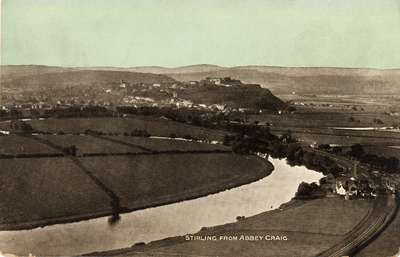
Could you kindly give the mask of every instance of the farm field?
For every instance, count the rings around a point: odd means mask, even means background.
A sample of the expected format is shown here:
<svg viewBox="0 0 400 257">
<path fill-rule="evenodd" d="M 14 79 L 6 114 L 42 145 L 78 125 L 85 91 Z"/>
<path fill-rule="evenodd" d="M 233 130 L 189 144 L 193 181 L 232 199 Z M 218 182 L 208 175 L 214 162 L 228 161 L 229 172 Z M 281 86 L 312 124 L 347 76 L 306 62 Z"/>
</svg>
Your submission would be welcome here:
<svg viewBox="0 0 400 257">
<path fill-rule="evenodd" d="M 27 137 L 26 136 L 10 135 L 0 137 L 0 154 L 7 154 L 11 155 L 20 154 L 41 154 L 62 153 L 61 148 L 71 147 L 72 145 L 76 146 L 79 154 L 99 153 L 108 154 L 138 153 L 164 151 L 213 151 L 217 150 L 224 151 L 231 151 L 230 148 L 220 144 L 212 144 L 183 140 L 172 140 L 165 138 L 153 138 L 122 136 L 106 136 L 96 137 L 88 135 L 75 135 L 67 134 L 65 135 L 35 135 Z M 48 141 L 51 145 L 46 145 Z M 56 148 L 51 146 L 56 146 Z"/>
<path fill-rule="evenodd" d="M 103 153 L 107 154 L 114 153 L 142 153 L 146 151 L 137 147 L 133 145 L 129 145 L 119 144 L 88 135 L 37 135 L 38 138 L 50 141 L 52 143 L 61 147 L 69 147 L 75 145 L 79 154 L 96 153 Z M 122 141 L 126 139 L 125 137 L 122 137 Z"/>
<path fill-rule="evenodd" d="M 369 154 L 374 154 L 379 156 L 383 156 L 387 158 L 393 157 L 400 158 L 400 148 L 396 148 L 388 146 L 373 146 L 365 145 L 367 146 L 363 146 L 364 151 Z"/>
<path fill-rule="evenodd" d="M 10 155 L 21 154 L 42 154 L 57 153 L 61 152 L 44 144 L 39 143 L 36 141 L 30 138 L 13 135 L 8 135 L 6 136 L 0 136 L 0 154 L 6 154 Z"/>
<path fill-rule="evenodd" d="M 67 158 L 31 158 L 27 159 L 0 159 L 1 172 L 0 199 L 0 229 L 8 228 L 29 227 L 47 220 L 56 220 L 63 217 L 73 218 L 74 217 L 110 212 L 109 197 L 95 185 L 91 179 L 82 172 Z"/>
<path fill-rule="evenodd" d="M 283 206 L 279 209 L 259 214 L 234 223 L 204 229 L 194 235 L 203 236 L 211 235 L 235 236 L 265 235 L 276 236 L 286 236 L 288 240 L 263 240 L 257 241 L 235 240 L 231 241 L 227 240 L 208 241 L 200 240 L 187 240 L 183 237 L 179 237 L 152 242 L 144 246 L 138 246 L 113 252 L 114 255 L 145 256 L 186 256 L 194 253 L 205 256 L 314 256 L 330 247 L 340 240 L 357 225 L 370 210 L 372 206 L 371 202 L 363 200 L 349 201 L 337 197 L 335 198 L 326 198 L 303 202 L 299 204 Z"/>
<path fill-rule="evenodd" d="M 280 134 L 285 133 L 290 130 L 295 138 L 310 144 L 316 142 L 319 144 L 335 144 L 347 146 L 358 143 L 368 145 L 400 145 L 400 132 L 378 131 L 360 131 L 339 129 L 317 128 L 302 128 L 280 127 L 271 127 L 271 131 L 276 134 Z"/>
<path fill-rule="evenodd" d="M 1 147 L 9 152 L 8 147 L 12 150 L 12 142 L 18 142 L 18 146 L 23 147 L 28 155 L 30 150 L 43 148 L 56 152 L 61 148 L 76 145 L 81 152 L 89 154 L 98 153 L 107 155 L 92 157 L 77 155 L 78 157 L 65 155 L 37 158 L 33 156 L 14 159 L 0 159 L 1 172 L 0 177 L 2 184 L 0 188 L 0 229 L 14 229 L 29 228 L 51 224 L 75 221 L 102 216 L 111 215 L 113 211 L 111 202 L 117 198 L 123 212 L 151 207 L 198 197 L 255 181 L 269 175 L 274 167 L 266 160 L 253 156 L 233 155 L 225 146 L 193 142 L 123 136 L 116 136 L 101 138 L 85 135 L 35 135 L 26 137 L 12 135 L 0 137 L 7 147 Z M 114 153 L 121 154 L 134 152 L 140 155 L 132 155 L 106 156 Z M 192 151 L 187 154 L 181 151 Z"/>
<path fill-rule="evenodd" d="M 231 148 L 220 144 L 212 144 L 193 142 L 189 141 L 177 140 L 161 139 L 155 138 L 131 137 L 111 136 L 107 136 L 104 138 L 108 138 L 122 142 L 147 148 L 156 151 L 190 151 L 194 150 L 211 151 L 218 150 L 227 151 L 231 151 Z"/>
<path fill-rule="evenodd" d="M 151 135 L 168 137 L 173 134 L 179 137 L 184 137 L 188 135 L 201 139 L 215 140 L 222 141 L 225 133 L 221 131 L 198 127 L 176 122 L 169 120 L 154 117 L 138 116 L 134 116 L 127 118 L 113 118 L 109 117 L 101 118 L 69 118 L 61 119 L 51 118 L 43 120 L 35 120 L 25 121 L 29 124 L 36 130 L 53 133 L 63 132 L 64 133 L 83 133 L 87 130 L 94 130 L 109 133 L 117 133 L 121 134 L 126 133 L 130 133 L 136 129 L 139 130 L 146 130 Z M 9 129 L 9 123 L 0 123 L 0 129 L 7 130 Z"/>
<path fill-rule="evenodd" d="M 249 116 L 249 121 L 252 122 L 257 121 L 261 124 L 269 123 L 275 126 L 284 126 L 309 128 L 334 127 L 389 127 L 400 123 L 400 116 L 392 116 L 385 114 L 382 112 L 365 112 L 345 111 L 347 112 L 339 111 L 324 111 L 318 110 L 312 111 L 309 110 L 305 111 L 299 111 L 292 114 L 284 114 L 280 115 L 272 114 L 261 114 Z M 376 118 L 383 122 L 380 124 L 376 123 Z"/>
<path fill-rule="evenodd" d="M 183 199 L 192 197 L 200 192 L 205 193 L 231 187 L 239 182 L 242 183 L 248 183 L 255 180 L 255 178 L 262 178 L 269 174 L 273 167 L 264 160 L 253 156 L 239 156 L 225 153 L 219 154 L 210 153 L 212 154 L 171 154 L 136 156 L 115 156 L 105 158 L 101 157 L 85 158 L 81 159 L 82 164 L 86 167 L 109 188 L 119 196 L 121 202 L 121 206 L 131 209 L 136 209 L 140 208 L 144 205 L 154 205 L 166 202 L 173 202 L 173 199 L 177 197 Z"/>
</svg>

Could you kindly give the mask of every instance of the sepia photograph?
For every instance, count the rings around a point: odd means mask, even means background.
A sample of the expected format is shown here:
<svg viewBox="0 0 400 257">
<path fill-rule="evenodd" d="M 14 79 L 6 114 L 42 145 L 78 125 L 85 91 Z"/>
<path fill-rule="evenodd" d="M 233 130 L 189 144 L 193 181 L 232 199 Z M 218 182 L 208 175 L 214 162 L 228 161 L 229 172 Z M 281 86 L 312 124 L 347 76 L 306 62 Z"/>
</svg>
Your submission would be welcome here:
<svg viewBox="0 0 400 257">
<path fill-rule="evenodd" d="M 0 0 L 0 257 L 79 257 L 400 257 L 400 0 Z"/>
</svg>

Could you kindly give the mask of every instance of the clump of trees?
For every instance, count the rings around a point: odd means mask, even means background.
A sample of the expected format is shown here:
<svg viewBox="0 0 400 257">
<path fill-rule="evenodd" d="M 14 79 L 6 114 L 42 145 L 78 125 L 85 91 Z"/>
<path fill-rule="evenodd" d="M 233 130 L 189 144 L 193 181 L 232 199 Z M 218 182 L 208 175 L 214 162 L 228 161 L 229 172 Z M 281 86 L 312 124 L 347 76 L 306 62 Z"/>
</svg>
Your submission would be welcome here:
<svg viewBox="0 0 400 257">
<path fill-rule="evenodd" d="M 325 175 L 331 174 L 335 177 L 344 172 L 343 168 L 337 165 L 335 161 L 326 156 L 324 156 L 309 150 L 300 145 L 296 143 L 288 144 L 287 158 L 289 165 L 303 165 L 309 169 L 315 170 L 321 172 Z"/>
<path fill-rule="evenodd" d="M 362 163 L 368 164 L 371 167 L 377 169 L 382 170 L 389 173 L 400 173 L 399 167 L 400 165 L 400 160 L 397 158 L 392 156 L 390 157 L 386 157 L 366 152 L 364 148 L 361 144 L 353 144 L 348 150 L 344 150 L 342 147 L 338 147 L 320 146 L 319 149 L 341 155 L 348 158 L 359 161 Z"/>
<path fill-rule="evenodd" d="M 126 136 L 145 137 L 150 137 L 151 135 L 147 130 L 143 129 L 134 129 L 133 131 L 129 132 L 124 132 L 123 135 Z M 121 134 L 117 132 L 106 132 L 89 129 L 88 129 L 84 131 L 84 134 L 88 135 L 99 136 L 109 135 L 110 136 L 118 136 Z"/>
<path fill-rule="evenodd" d="M 302 182 L 298 187 L 297 191 L 295 195 L 295 199 L 303 199 L 307 200 L 308 199 L 312 199 L 320 197 L 325 195 L 324 191 L 322 190 L 318 184 L 314 182 L 310 183 Z"/>
<path fill-rule="evenodd" d="M 105 107 L 99 106 L 86 106 L 82 107 L 78 106 L 70 106 L 72 107 L 64 108 L 57 108 L 45 111 L 44 116 L 48 117 L 49 116 L 59 118 L 63 118 L 84 117 L 108 117 L 113 116 L 113 111 L 110 110 Z"/>
<path fill-rule="evenodd" d="M 384 123 L 381 119 L 375 118 L 374 117 L 373 122 L 376 124 L 384 124 Z"/>
<path fill-rule="evenodd" d="M 23 134 L 27 133 L 31 133 L 35 131 L 34 130 L 33 127 L 29 124 L 23 121 L 14 121 L 10 123 L 10 130 L 14 133 Z"/>
<path fill-rule="evenodd" d="M 379 156 L 375 154 L 367 153 L 365 151 L 362 145 L 358 144 L 354 144 L 356 145 L 352 145 L 350 151 L 346 153 L 348 156 L 361 162 L 369 165 L 374 168 L 383 170 L 389 173 L 399 173 L 399 166 L 400 162 L 398 158 L 394 157 L 389 157 Z"/>
<path fill-rule="evenodd" d="M 78 150 L 76 146 L 75 145 L 71 145 L 73 146 L 65 147 L 63 148 L 63 152 L 68 155 L 75 156 L 77 156 L 77 150 Z"/>
<path fill-rule="evenodd" d="M 238 125 L 232 130 L 237 133 L 233 135 L 226 135 L 223 141 L 225 145 L 232 146 L 232 152 L 240 154 L 248 154 L 260 152 L 269 154 L 276 158 L 282 158 L 286 156 L 288 142 L 292 142 L 291 133 L 289 132 L 279 137 L 274 135 L 270 133 L 269 127 L 264 127 L 253 125 Z"/>
</svg>

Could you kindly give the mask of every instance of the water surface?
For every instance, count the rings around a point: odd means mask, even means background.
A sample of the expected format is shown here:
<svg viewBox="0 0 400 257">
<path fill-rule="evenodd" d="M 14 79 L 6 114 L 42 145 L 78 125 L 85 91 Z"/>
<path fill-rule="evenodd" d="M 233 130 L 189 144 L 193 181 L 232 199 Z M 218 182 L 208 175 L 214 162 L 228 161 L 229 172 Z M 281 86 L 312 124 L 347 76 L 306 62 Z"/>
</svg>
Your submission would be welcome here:
<svg viewBox="0 0 400 257">
<path fill-rule="evenodd" d="M 34 255 L 71 255 L 129 247 L 138 242 L 147 242 L 162 239 L 168 237 L 198 232 L 203 226 L 211 226 L 234 222 L 237 216 L 251 216 L 266 211 L 278 208 L 281 204 L 289 201 L 294 195 L 298 186 L 302 181 L 315 182 L 321 178 L 322 174 L 309 170 L 304 167 L 290 167 L 285 160 L 270 159 L 275 168 L 272 174 L 256 182 L 208 196 L 186 201 L 133 212 L 121 215 L 121 219 L 119 223 L 113 226 L 108 225 L 108 217 L 99 218 L 90 220 L 66 224 L 54 225 L 30 230 L 12 231 L 0 231 L 0 252 L 27 256 L 30 252 Z"/>
</svg>

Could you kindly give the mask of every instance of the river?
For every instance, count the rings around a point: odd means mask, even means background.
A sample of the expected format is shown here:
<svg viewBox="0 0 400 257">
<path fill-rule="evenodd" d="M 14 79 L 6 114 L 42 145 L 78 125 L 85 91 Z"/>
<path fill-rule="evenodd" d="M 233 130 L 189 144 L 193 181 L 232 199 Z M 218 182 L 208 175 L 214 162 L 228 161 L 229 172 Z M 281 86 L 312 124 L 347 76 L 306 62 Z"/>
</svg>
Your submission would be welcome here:
<svg viewBox="0 0 400 257">
<path fill-rule="evenodd" d="M 323 175 L 319 173 L 309 170 L 304 167 L 291 167 L 283 160 L 269 158 L 275 168 L 272 174 L 256 182 L 238 187 L 205 197 L 133 212 L 121 215 L 121 220 L 114 226 L 109 226 L 107 217 L 72 223 L 55 225 L 30 230 L 10 231 L 0 231 L 0 252 L 26 256 L 30 253 L 37 256 L 42 255 L 71 255 L 129 247 L 138 242 L 148 242 L 168 237 L 195 233 L 205 226 L 211 226 L 234 222 L 237 216 L 250 216 L 277 208 L 282 204 L 289 201 L 294 196 L 298 186 L 302 181 L 309 182 L 317 182 Z"/>
</svg>

